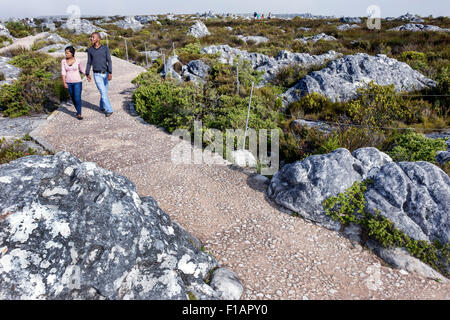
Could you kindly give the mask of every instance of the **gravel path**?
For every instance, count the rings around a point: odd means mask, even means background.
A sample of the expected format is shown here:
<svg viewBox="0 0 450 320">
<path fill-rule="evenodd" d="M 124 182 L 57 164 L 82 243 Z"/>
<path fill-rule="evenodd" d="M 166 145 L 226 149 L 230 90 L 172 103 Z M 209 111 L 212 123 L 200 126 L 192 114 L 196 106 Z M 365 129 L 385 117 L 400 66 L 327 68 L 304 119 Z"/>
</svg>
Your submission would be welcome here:
<svg viewBox="0 0 450 320">
<path fill-rule="evenodd" d="M 110 96 L 115 112 L 109 119 L 98 111 L 99 95 L 94 83 L 83 82 L 83 121 L 76 120 L 74 107 L 69 104 L 62 105 L 56 115 L 31 134 L 38 140 L 57 151 L 65 150 L 87 161 L 92 161 L 103 167 L 113 170 L 131 179 L 136 185 L 140 194 L 154 197 L 164 211 L 202 241 L 207 251 L 211 252 L 221 264 L 235 271 L 244 284 L 243 299 L 450 299 L 449 283 L 441 283 L 387 267 L 376 255 L 336 233 L 299 218 L 293 217 L 281 211 L 266 198 L 264 186 L 255 181 L 252 174 L 240 169 L 217 165 L 175 165 L 170 160 L 171 148 L 180 142 L 172 141 L 171 136 L 155 126 L 149 125 L 130 115 L 128 108 L 131 93 L 134 88 L 130 81 L 144 70 L 125 61 L 113 57 L 113 79 L 110 84 Z M 80 61 L 86 60 L 78 53 Z"/>
</svg>

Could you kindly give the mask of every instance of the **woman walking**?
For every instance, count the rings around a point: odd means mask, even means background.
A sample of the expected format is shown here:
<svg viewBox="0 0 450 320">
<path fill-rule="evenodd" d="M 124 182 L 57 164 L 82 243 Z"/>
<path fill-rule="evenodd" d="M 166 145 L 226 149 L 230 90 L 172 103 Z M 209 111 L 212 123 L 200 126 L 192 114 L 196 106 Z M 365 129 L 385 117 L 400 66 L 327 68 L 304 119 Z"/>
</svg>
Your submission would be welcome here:
<svg viewBox="0 0 450 320">
<path fill-rule="evenodd" d="M 76 115 L 77 119 L 82 120 L 82 102 L 81 98 L 82 86 L 82 82 L 80 72 L 85 74 L 85 69 L 75 58 L 75 50 L 73 46 L 68 46 L 65 50 L 65 56 L 66 58 L 61 61 L 61 73 L 64 86 L 69 92 L 76 109 L 77 114 Z"/>
</svg>

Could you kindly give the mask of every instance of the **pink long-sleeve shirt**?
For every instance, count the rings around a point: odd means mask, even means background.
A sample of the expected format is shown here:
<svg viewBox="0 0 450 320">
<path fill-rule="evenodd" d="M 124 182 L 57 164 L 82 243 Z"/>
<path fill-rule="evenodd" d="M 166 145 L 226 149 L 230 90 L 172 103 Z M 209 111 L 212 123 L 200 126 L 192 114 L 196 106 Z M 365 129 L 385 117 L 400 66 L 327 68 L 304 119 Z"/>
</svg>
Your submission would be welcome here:
<svg viewBox="0 0 450 320">
<path fill-rule="evenodd" d="M 61 60 L 61 74 L 62 76 L 66 76 L 66 83 L 74 83 L 83 81 L 81 80 L 80 71 L 84 74 L 85 72 L 85 67 L 75 59 L 75 60 L 71 66 L 68 65 L 66 59 Z"/>
</svg>

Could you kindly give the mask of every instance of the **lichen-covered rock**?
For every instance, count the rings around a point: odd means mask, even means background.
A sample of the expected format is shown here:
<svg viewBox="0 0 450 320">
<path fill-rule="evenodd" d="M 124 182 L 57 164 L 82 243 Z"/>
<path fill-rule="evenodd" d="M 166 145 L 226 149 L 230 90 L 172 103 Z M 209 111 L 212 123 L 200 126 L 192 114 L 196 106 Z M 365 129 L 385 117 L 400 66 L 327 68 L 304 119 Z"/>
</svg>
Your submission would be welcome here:
<svg viewBox="0 0 450 320">
<path fill-rule="evenodd" d="M 158 206 L 152 197 L 139 197 L 134 184 L 124 177 L 88 162 L 84 163 L 64 151 L 52 156 L 29 156 L 0 166 L 0 299 L 188 299 L 187 292 L 192 292 L 198 299 L 217 299 L 220 295 L 203 281 L 217 264 L 213 257 L 203 252 L 193 245 L 192 236 L 172 221 Z"/>
<path fill-rule="evenodd" d="M 431 25 L 426 25 L 414 23 L 410 23 L 405 25 L 404 25 L 393 28 L 388 30 L 389 31 L 408 31 L 417 32 L 424 31 L 443 32 L 450 32 L 450 29 L 446 28 L 441 28 L 437 26 Z"/>
<path fill-rule="evenodd" d="M 196 38 L 200 38 L 205 36 L 210 35 L 210 33 L 207 28 L 205 24 L 201 21 L 200 20 L 196 20 L 194 25 L 191 26 L 186 34 L 186 35 L 195 37 Z"/>
<path fill-rule="evenodd" d="M 348 55 L 344 57 L 333 61 L 325 68 L 321 70 L 312 72 L 302 79 L 293 87 L 289 89 L 283 94 L 284 102 L 288 104 L 299 100 L 303 95 L 314 92 L 319 93 L 335 101 L 347 101 L 356 97 L 358 88 L 365 86 L 371 81 L 380 85 L 389 85 L 394 84 L 396 91 L 413 91 L 435 86 L 436 82 L 427 78 L 417 71 L 413 69 L 407 64 L 380 54 L 373 56 L 363 53 L 358 53 L 353 55 Z"/>
</svg>

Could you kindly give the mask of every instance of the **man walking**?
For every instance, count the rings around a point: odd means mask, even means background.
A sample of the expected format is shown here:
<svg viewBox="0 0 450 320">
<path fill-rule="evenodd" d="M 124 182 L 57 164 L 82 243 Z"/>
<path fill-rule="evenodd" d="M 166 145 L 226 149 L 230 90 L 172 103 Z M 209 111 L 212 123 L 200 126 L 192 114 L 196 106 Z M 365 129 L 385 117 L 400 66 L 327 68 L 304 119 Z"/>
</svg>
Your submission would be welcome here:
<svg viewBox="0 0 450 320">
<path fill-rule="evenodd" d="M 90 74 L 90 70 L 92 65 L 94 76 L 94 80 L 101 96 L 100 103 L 100 110 L 105 112 L 106 118 L 113 114 L 113 110 L 108 95 L 108 91 L 109 83 L 112 79 L 112 64 L 110 52 L 108 47 L 101 45 L 100 41 L 102 36 L 97 32 L 93 32 L 90 38 L 92 45 L 87 51 L 88 55 L 88 59 L 86 67 L 86 75 L 89 82 L 91 82 L 92 78 Z"/>
</svg>

